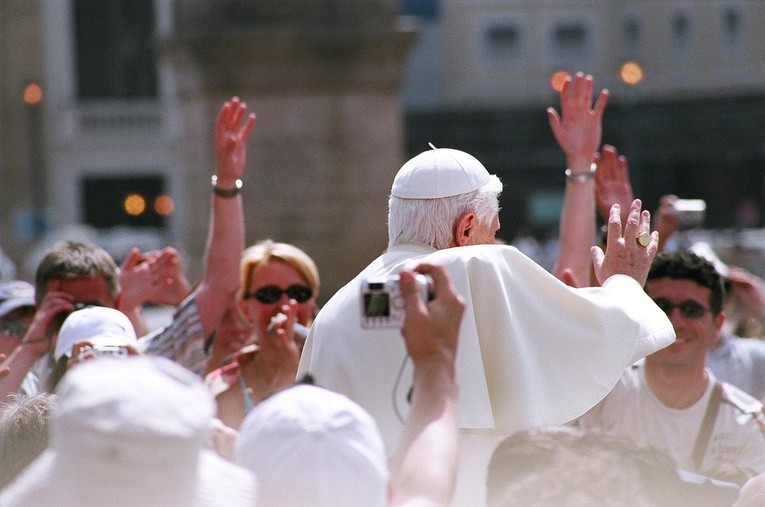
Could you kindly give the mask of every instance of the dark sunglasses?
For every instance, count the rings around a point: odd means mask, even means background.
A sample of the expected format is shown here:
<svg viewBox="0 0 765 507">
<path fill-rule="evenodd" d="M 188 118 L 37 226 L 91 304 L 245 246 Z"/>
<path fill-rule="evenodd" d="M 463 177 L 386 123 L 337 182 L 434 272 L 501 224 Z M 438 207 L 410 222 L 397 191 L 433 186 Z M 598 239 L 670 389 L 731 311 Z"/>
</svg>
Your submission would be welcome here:
<svg viewBox="0 0 765 507">
<path fill-rule="evenodd" d="M 683 317 L 695 319 L 700 318 L 710 311 L 699 303 L 693 300 L 686 300 L 679 303 L 675 304 L 664 298 L 656 298 L 654 301 L 658 307 L 668 315 L 672 313 L 673 309 L 677 308 Z"/>
<path fill-rule="evenodd" d="M 282 295 L 286 293 L 289 298 L 301 303 L 306 301 L 311 298 L 313 294 L 311 288 L 304 285 L 294 284 L 283 290 L 275 285 L 267 285 L 253 292 L 246 293 L 243 299 L 255 299 L 264 304 L 272 304 L 277 302 L 281 299 Z"/>
<path fill-rule="evenodd" d="M 103 306 L 100 302 L 96 301 L 88 301 L 84 302 L 72 302 L 72 306 L 74 307 L 74 311 L 82 310 L 82 309 L 94 307 L 101 307 Z"/>
<path fill-rule="evenodd" d="M 29 326 L 23 321 L 19 319 L 7 319 L 0 321 L 0 336 L 23 336 L 27 331 Z"/>
</svg>

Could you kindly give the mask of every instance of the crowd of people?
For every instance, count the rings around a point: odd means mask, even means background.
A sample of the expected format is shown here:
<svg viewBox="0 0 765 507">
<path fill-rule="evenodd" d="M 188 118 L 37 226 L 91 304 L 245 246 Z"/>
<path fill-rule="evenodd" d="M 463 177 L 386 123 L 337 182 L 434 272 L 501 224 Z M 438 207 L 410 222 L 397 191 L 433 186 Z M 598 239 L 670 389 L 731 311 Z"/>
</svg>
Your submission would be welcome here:
<svg viewBox="0 0 765 507">
<path fill-rule="evenodd" d="M 305 506 L 382 505 L 755 505 L 765 500 L 764 341 L 732 335 L 725 315 L 765 316 L 765 293 L 754 275 L 720 262 L 709 248 L 673 249 L 667 241 L 677 228 L 673 194 L 664 197 L 654 217 L 633 197 L 626 158 L 600 141 L 608 91 L 593 96 L 593 78 L 579 73 L 565 80 L 558 110 L 547 109 L 552 133 L 567 158 L 559 235 L 561 252 L 549 272 L 515 248 L 497 241 L 500 180 L 471 155 L 457 149 L 433 147 L 406 162 L 393 179 L 389 201 L 387 250 L 319 307 L 320 270 L 308 254 L 295 245 L 266 239 L 245 247 L 242 189 L 248 141 L 257 119 L 236 96 L 222 105 L 214 125 L 215 169 L 212 181 L 209 231 L 200 282 L 193 288 L 173 247 L 145 253 L 135 249 L 118 265 L 102 248 L 84 241 L 62 241 L 51 248 L 40 262 L 33 282 L 5 280 L 0 287 L 0 505 L 222 505 Z M 149 303 L 175 307 L 170 324 L 149 332 L 141 311 Z"/>
</svg>

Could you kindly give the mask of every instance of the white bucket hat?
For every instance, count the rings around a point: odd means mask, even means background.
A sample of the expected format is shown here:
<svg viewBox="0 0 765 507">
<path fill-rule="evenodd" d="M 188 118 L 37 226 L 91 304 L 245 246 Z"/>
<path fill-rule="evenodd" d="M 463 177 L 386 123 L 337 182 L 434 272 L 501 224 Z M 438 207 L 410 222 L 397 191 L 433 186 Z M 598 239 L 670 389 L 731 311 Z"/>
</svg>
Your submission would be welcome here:
<svg viewBox="0 0 765 507">
<path fill-rule="evenodd" d="M 68 315 L 60 328 L 54 351 L 54 358 L 56 362 L 64 355 L 71 356 L 72 350 L 75 343 L 83 341 L 97 342 L 103 344 L 127 345 L 138 346 L 137 338 L 133 325 L 125 314 L 115 309 L 106 307 L 93 306 L 77 310 Z"/>
<path fill-rule="evenodd" d="M 254 472 L 260 484 L 259 504 L 270 506 L 330 506 L 335 507 L 386 506 L 388 480 L 387 458 L 378 427 L 370 415 L 354 402 L 342 395 L 316 386 L 298 385 L 279 392 L 256 406 L 245 419 L 241 427 L 235 450 L 236 462 Z"/>
<path fill-rule="evenodd" d="M 84 363 L 67 374 L 59 386 L 51 414 L 51 437 L 49 447 L 0 496 L 1 506 L 210 506 L 255 505 L 256 483 L 252 474 L 203 448 L 209 436 L 214 415 L 214 401 L 201 380 L 192 373 L 164 358 L 139 356 L 120 360 L 108 358 Z"/>
<path fill-rule="evenodd" d="M 463 194 L 477 190 L 491 181 L 491 176 L 481 162 L 471 155 L 459 150 L 447 148 L 433 148 L 414 157 L 404 164 L 395 176 L 390 195 L 401 198 L 412 199 L 431 199 L 440 198 Z"/>
</svg>

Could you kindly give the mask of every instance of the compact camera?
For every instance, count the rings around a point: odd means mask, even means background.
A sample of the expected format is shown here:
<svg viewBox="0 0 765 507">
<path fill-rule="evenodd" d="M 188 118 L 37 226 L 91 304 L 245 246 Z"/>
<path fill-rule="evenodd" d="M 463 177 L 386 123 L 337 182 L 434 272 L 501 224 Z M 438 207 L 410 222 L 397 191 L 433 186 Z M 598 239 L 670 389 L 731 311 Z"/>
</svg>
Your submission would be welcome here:
<svg viewBox="0 0 765 507">
<path fill-rule="evenodd" d="M 702 226 L 705 220 L 706 202 L 701 199 L 679 199 L 674 202 L 673 206 L 678 218 L 677 225 L 678 229 L 688 229 Z"/>
<path fill-rule="evenodd" d="M 391 275 L 386 278 L 371 278 L 363 280 L 361 286 L 361 305 L 362 309 L 361 322 L 362 328 L 367 329 L 399 327 L 403 325 L 405 314 L 405 304 L 399 286 L 399 275 Z M 426 275 L 416 274 L 415 279 L 418 289 L 424 302 L 433 298 L 430 292 L 430 280 Z"/>
<path fill-rule="evenodd" d="M 112 344 L 95 344 L 89 347 L 83 347 L 79 352 L 78 361 L 82 361 L 88 358 L 89 354 L 91 353 L 96 357 L 105 357 L 124 358 L 129 356 L 130 352 L 125 346 Z"/>
</svg>

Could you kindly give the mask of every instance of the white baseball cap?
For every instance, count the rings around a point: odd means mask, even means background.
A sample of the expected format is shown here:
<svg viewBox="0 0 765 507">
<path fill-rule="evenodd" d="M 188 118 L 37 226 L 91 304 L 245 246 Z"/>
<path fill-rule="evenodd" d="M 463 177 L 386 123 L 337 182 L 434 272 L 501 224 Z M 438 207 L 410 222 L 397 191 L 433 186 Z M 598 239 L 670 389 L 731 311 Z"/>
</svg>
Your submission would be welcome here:
<svg viewBox="0 0 765 507">
<path fill-rule="evenodd" d="M 54 352 L 54 358 L 57 363 L 63 355 L 71 356 L 74 344 L 83 341 L 88 341 L 101 344 L 130 345 L 137 347 L 137 338 L 133 325 L 125 314 L 115 309 L 106 307 L 92 306 L 72 312 L 64 321 L 59 332 Z"/>
<path fill-rule="evenodd" d="M 491 176 L 484 166 L 473 156 L 463 151 L 447 148 L 433 148 L 414 157 L 404 164 L 398 172 L 394 180 L 391 191 L 392 196 L 409 199 L 431 199 L 447 197 L 466 193 L 474 191 L 489 183 Z"/>
<path fill-rule="evenodd" d="M 11 312 L 19 308 L 27 306 L 35 307 L 34 288 L 30 283 L 23 281 L 18 280 L 0 283 L 0 317 L 4 317 Z"/>
</svg>

